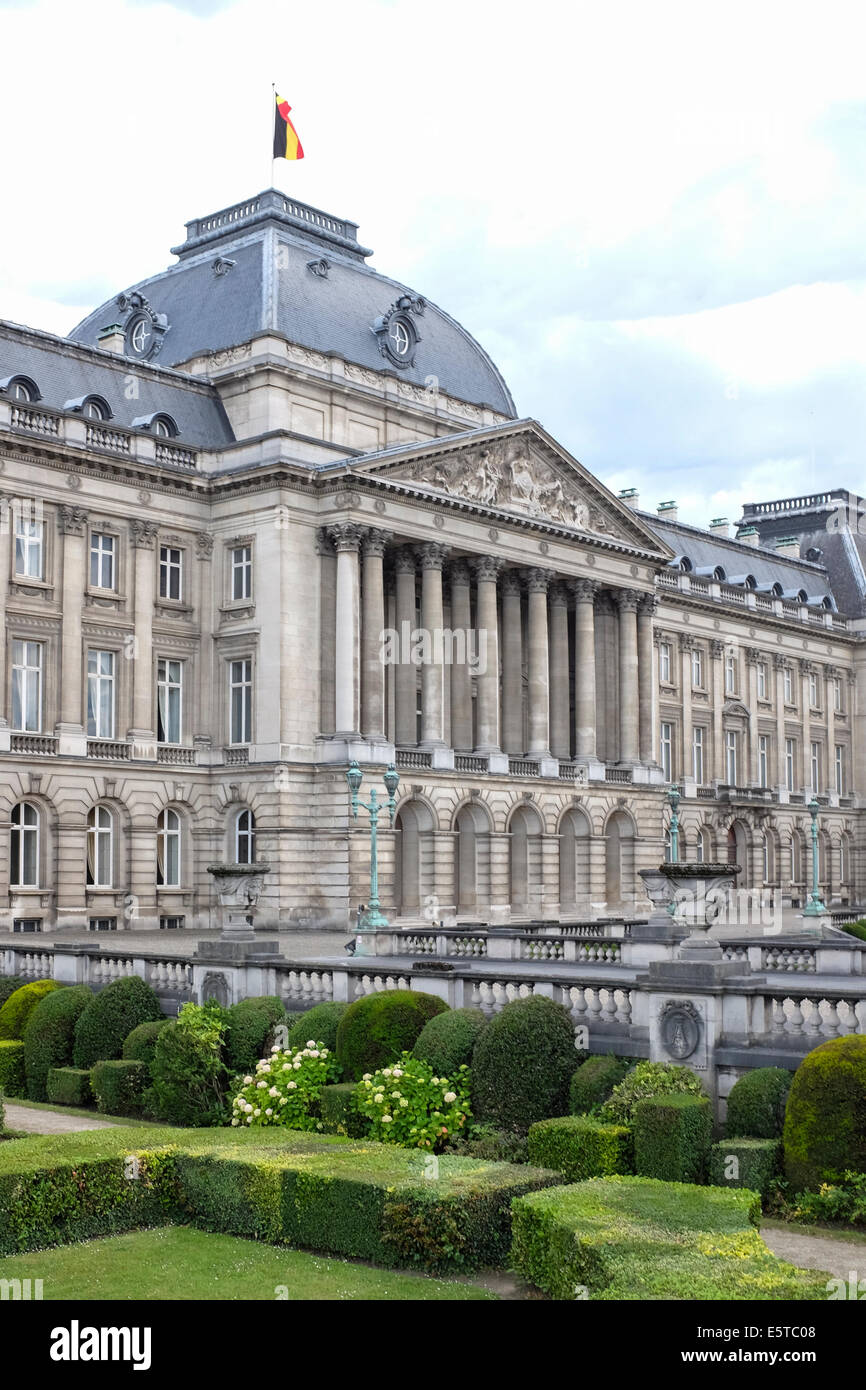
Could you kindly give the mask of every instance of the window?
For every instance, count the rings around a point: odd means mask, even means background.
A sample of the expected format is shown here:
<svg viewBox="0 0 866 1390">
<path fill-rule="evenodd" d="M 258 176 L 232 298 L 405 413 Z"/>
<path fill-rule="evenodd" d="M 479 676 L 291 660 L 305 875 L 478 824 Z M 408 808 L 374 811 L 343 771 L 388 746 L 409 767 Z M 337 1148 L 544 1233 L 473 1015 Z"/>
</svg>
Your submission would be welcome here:
<svg viewBox="0 0 866 1390">
<path fill-rule="evenodd" d="M 659 646 L 659 678 L 662 683 L 671 684 L 671 648 L 669 643 L 665 642 L 661 642 Z"/>
<path fill-rule="evenodd" d="M 835 777 L 835 786 L 836 792 L 840 795 L 845 795 L 845 777 L 844 746 L 840 745 L 835 745 L 834 755 Z"/>
<path fill-rule="evenodd" d="M 762 838 L 762 883 L 767 884 L 770 880 L 770 848 L 768 836 L 765 834 Z"/>
<path fill-rule="evenodd" d="M 795 755 L 796 751 L 794 738 L 786 738 L 785 743 L 785 784 L 786 788 L 789 792 L 795 790 Z"/>
<path fill-rule="evenodd" d="M 92 932 L 117 931 L 117 919 L 113 917 L 94 917 L 89 919 L 88 926 L 88 930 Z"/>
<path fill-rule="evenodd" d="M 783 673 L 783 680 L 784 700 L 786 704 L 791 705 L 795 703 L 794 699 L 793 674 L 790 667 L 785 667 Z"/>
<path fill-rule="evenodd" d="M 820 703 L 819 698 L 818 674 L 812 671 L 809 675 L 809 699 L 811 708 L 819 708 Z"/>
<path fill-rule="evenodd" d="M 185 924 L 185 918 L 182 916 L 176 916 L 161 916 L 159 920 L 159 928 L 162 930 L 183 929 Z"/>
<path fill-rule="evenodd" d="M 666 826 L 664 832 L 664 863 L 672 863 L 672 833 L 670 827 Z"/>
<path fill-rule="evenodd" d="M 233 601 L 247 600 L 251 598 L 252 590 L 252 549 L 249 544 L 232 548 L 231 553 L 231 596 Z"/>
<path fill-rule="evenodd" d="M 756 667 L 757 687 L 757 696 L 759 700 L 767 700 L 767 667 L 765 662 L 758 662 Z"/>
<path fill-rule="evenodd" d="M 39 887 L 39 851 L 40 817 L 36 807 L 27 802 L 16 804 L 11 813 L 10 887 Z"/>
<path fill-rule="evenodd" d="M 811 791 L 816 794 L 820 789 L 820 744 L 816 741 L 812 741 L 810 745 L 810 783 Z"/>
<path fill-rule="evenodd" d="M 729 785 L 733 786 L 737 785 L 737 768 L 738 736 L 735 730 L 727 730 L 726 735 L 726 759 L 727 781 Z"/>
<path fill-rule="evenodd" d="M 183 666 L 179 660 L 160 659 L 158 663 L 157 742 L 163 744 L 180 744 L 182 735 L 182 688 Z"/>
<path fill-rule="evenodd" d="M 24 403 L 33 402 L 39 400 L 39 395 L 34 383 L 23 377 L 18 377 L 11 380 L 9 394 L 13 400 Z"/>
<path fill-rule="evenodd" d="M 726 693 L 730 694 L 735 692 L 737 687 L 736 681 L 737 675 L 737 662 L 735 653 L 729 652 L 725 658 L 725 689 Z"/>
<path fill-rule="evenodd" d="M 167 546 L 160 546 L 159 578 L 159 594 L 161 598 L 179 601 L 182 597 L 182 551 L 178 548 Z"/>
<path fill-rule="evenodd" d="M 113 854 L 114 822 L 112 813 L 105 807 L 98 806 L 91 809 L 88 815 L 86 881 L 88 887 L 111 888 L 113 881 Z"/>
<path fill-rule="evenodd" d="M 705 730 L 697 725 L 693 730 L 693 775 L 697 785 L 703 785 L 704 781 L 705 767 L 704 753 L 705 749 Z"/>
<path fill-rule="evenodd" d="M 701 648 L 694 648 L 692 652 L 692 683 L 694 687 L 702 688 L 704 683 L 703 678 L 703 652 Z"/>
<path fill-rule="evenodd" d="M 176 424 L 172 417 L 164 414 L 159 414 L 153 417 L 152 426 L 152 432 L 157 436 L 165 438 L 176 438 L 179 432 Z"/>
<path fill-rule="evenodd" d="M 666 722 L 662 722 L 660 730 L 660 757 L 665 782 L 671 782 L 673 778 L 673 724 Z"/>
<path fill-rule="evenodd" d="M 82 413 L 85 418 L 97 421 L 104 421 L 111 418 L 111 413 L 106 404 L 100 397 L 94 396 L 90 396 L 85 399 L 82 406 Z"/>
<path fill-rule="evenodd" d="M 109 651 L 89 650 L 87 657 L 87 733 L 89 737 L 109 739 L 114 738 L 115 708 L 115 654 Z"/>
<path fill-rule="evenodd" d="M 42 675 L 43 649 L 41 643 L 25 640 L 15 640 L 12 644 L 12 729 L 21 732 L 40 732 L 42 725 Z"/>
<path fill-rule="evenodd" d="M 179 814 L 169 807 L 160 813 L 157 825 L 157 886 L 178 887 L 181 881 L 181 827 Z"/>
<path fill-rule="evenodd" d="M 834 711 L 838 713 L 842 713 L 842 680 L 839 676 L 833 678 L 833 697 Z"/>
<path fill-rule="evenodd" d="M 251 736 L 252 690 L 252 660 L 248 658 L 230 661 L 229 670 L 230 696 L 230 743 L 235 744 L 249 743 Z"/>
<path fill-rule="evenodd" d="M 844 885 L 850 882 L 851 867 L 850 852 L 850 844 L 847 834 L 843 834 L 840 839 L 840 882 Z"/>
<path fill-rule="evenodd" d="M 759 735 L 758 744 L 758 783 L 761 788 L 765 788 L 769 785 L 768 780 L 769 744 L 769 736 L 765 735 Z"/>
<path fill-rule="evenodd" d="M 249 810 L 245 809 L 238 813 L 236 820 L 236 832 L 235 859 L 238 864 L 251 864 L 255 862 L 256 855 L 255 850 L 256 824 L 254 814 Z"/>
<path fill-rule="evenodd" d="M 13 920 L 13 933 L 18 934 L 30 934 L 42 932 L 43 928 L 42 919 L 29 919 L 17 918 Z"/>
<path fill-rule="evenodd" d="M 90 583 L 92 587 L 113 590 L 115 586 L 115 538 L 105 533 L 92 533 L 90 549 Z"/>
<path fill-rule="evenodd" d="M 37 514 L 36 504 L 26 504 L 14 508 L 15 518 L 15 542 L 14 573 L 16 577 L 40 580 L 44 579 L 44 521 Z"/>
<path fill-rule="evenodd" d="M 695 853 L 696 862 L 700 863 L 709 862 L 709 854 L 708 831 L 703 828 L 698 831 L 696 840 Z"/>
</svg>

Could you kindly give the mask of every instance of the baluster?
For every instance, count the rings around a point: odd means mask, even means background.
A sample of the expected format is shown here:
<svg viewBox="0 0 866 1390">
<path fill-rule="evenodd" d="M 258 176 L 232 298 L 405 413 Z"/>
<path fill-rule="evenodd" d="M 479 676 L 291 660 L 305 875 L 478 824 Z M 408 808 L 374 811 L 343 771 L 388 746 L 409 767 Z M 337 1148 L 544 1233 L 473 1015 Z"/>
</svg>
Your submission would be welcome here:
<svg viewBox="0 0 866 1390">
<path fill-rule="evenodd" d="M 625 989 L 621 989 L 615 992 L 619 1000 L 616 1010 L 616 1020 L 625 1026 L 630 1026 L 632 1009 L 631 998 L 631 991 Z"/>
<path fill-rule="evenodd" d="M 825 1000 L 827 1007 L 827 1011 L 825 1017 L 824 1030 L 829 1037 L 835 1037 L 841 1034 L 842 1028 L 838 1010 L 840 1001 L 832 1000 Z"/>
<path fill-rule="evenodd" d="M 778 1037 L 785 1035 L 785 1022 L 784 1001 L 774 997 L 770 1002 L 772 1018 L 771 1027 L 771 1035 Z"/>
<path fill-rule="evenodd" d="M 587 988 L 586 992 L 589 1011 L 589 1021 L 591 1029 L 598 1022 L 602 1009 L 602 1004 L 599 991 L 596 989 Z"/>
<path fill-rule="evenodd" d="M 612 987 L 608 987 L 605 991 L 606 998 L 605 999 L 603 1012 L 604 1016 L 602 1021 L 606 1023 L 611 1024 L 616 1021 L 616 1009 L 615 992 Z"/>
<path fill-rule="evenodd" d="M 789 1031 L 792 1036 L 802 1036 L 804 1031 L 803 1026 L 803 1013 L 801 1007 L 801 1001 L 795 999 L 791 999 L 792 1007 L 789 1017 Z"/>
<path fill-rule="evenodd" d="M 808 1001 L 809 1009 L 805 1019 L 805 1035 L 811 1038 L 815 1038 L 821 1035 L 823 1026 L 823 1022 L 820 1010 L 819 1001 L 810 999 Z"/>
</svg>

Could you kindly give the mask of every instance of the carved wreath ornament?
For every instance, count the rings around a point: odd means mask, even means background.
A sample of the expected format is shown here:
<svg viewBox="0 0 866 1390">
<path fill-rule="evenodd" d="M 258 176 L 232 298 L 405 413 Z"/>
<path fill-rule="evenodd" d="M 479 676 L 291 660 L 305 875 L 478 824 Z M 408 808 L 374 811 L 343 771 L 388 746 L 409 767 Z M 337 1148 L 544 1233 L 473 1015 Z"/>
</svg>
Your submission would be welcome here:
<svg viewBox="0 0 866 1390">
<path fill-rule="evenodd" d="M 668 1000 L 660 1011 L 660 1028 L 662 1041 L 668 1054 L 678 1060 L 684 1060 L 694 1053 L 700 1040 L 701 1026 L 701 1017 L 697 1008 L 691 1001 Z"/>
</svg>

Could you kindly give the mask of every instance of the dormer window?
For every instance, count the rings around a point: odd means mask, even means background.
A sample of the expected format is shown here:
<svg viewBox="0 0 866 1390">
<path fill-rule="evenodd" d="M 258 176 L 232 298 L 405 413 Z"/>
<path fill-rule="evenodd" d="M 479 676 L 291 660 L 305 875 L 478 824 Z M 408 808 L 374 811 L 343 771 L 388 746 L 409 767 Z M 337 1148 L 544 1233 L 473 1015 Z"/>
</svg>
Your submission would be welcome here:
<svg viewBox="0 0 866 1390">
<path fill-rule="evenodd" d="M 69 411 L 83 415 L 86 419 L 94 421 L 109 421 L 112 417 L 112 411 L 106 400 L 101 395 L 89 394 L 85 396 L 67 401 L 64 406 L 64 410 Z"/>
<path fill-rule="evenodd" d="M 24 375 L 14 375 L 0 381 L 0 392 L 6 395 L 9 399 L 21 403 L 35 403 L 41 399 L 41 395 L 35 382 L 30 378 Z"/>
<path fill-rule="evenodd" d="M 164 412 L 156 412 L 150 415 L 136 418 L 132 422 L 132 428 L 146 430 L 161 438 L 177 438 L 180 432 L 177 424 L 173 417 Z"/>
</svg>

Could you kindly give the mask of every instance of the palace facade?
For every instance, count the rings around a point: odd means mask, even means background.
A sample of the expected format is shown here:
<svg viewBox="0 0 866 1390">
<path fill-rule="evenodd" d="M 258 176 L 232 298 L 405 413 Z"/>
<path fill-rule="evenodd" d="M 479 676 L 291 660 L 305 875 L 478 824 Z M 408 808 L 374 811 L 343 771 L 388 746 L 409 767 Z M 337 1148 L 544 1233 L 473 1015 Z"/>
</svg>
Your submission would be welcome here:
<svg viewBox="0 0 866 1390">
<path fill-rule="evenodd" d="M 368 818 L 351 819 L 345 769 L 358 760 L 365 799 L 393 760 L 400 775 L 395 829 L 379 824 L 382 905 L 392 920 L 505 924 L 647 914 L 639 869 L 655 867 L 665 852 L 668 783 L 682 789 L 680 857 L 737 860 L 741 887 L 776 889 L 786 904 L 803 905 L 811 877 L 808 803 L 815 794 L 820 808 L 819 875 L 827 903 L 850 905 L 866 895 L 863 836 L 866 586 L 863 501 L 843 491 L 753 505 L 734 529 L 720 518 L 706 531 L 679 522 L 672 502 L 649 514 L 629 491 L 615 497 L 535 421 L 518 418 L 508 389 L 485 351 L 444 311 L 369 267 L 355 226 L 272 191 L 189 224 L 174 265 L 103 304 L 66 338 L 4 323 L 0 336 L 0 931 L 210 926 L 214 861 L 269 862 L 260 923 L 348 926 L 369 888 Z"/>
</svg>

